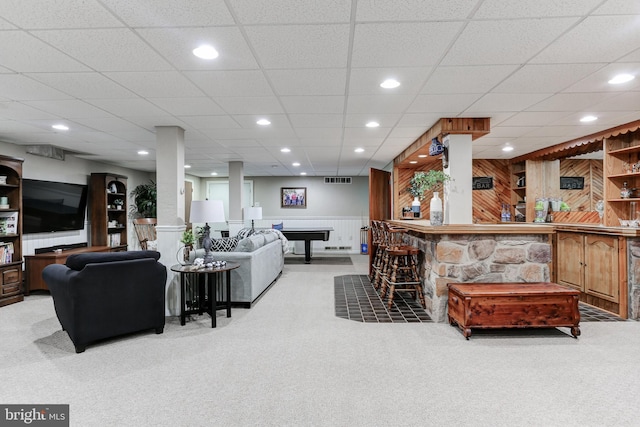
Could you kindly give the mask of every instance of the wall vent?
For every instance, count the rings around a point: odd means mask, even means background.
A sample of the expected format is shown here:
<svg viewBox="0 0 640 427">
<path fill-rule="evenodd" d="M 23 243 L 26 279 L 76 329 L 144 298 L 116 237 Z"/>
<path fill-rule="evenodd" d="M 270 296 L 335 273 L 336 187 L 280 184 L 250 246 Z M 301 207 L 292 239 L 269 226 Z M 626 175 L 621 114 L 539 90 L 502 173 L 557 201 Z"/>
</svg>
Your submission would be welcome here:
<svg viewBox="0 0 640 427">
<path fill-rule="evenodd" d="M 352 177 L 324 177 L 324 183 L 327 184 L 351 184 L 352 182 Z"/>
<path fill-rule="evenodd" d="M 324 247 L 325 251 L 340 250 L 351 250 L 352 248 L 352 246 L 326 246 Z"/>
</svg>

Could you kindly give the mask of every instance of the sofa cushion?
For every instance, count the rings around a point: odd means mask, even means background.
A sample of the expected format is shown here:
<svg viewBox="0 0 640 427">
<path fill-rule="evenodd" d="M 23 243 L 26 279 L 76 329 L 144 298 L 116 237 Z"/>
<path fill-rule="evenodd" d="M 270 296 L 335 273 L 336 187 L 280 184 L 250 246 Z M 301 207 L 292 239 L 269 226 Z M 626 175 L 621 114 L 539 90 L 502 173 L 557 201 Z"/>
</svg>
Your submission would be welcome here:
<svg viewBox="0 0 640 427">
<path fill-rule="evenodd" d="M 212 251 L 223 252 L 231 252 L 235 250 L 239 240 L 237 237 L 228 237 L 224 238 L 218 239 L 213 240 L 212 245 Z"/>
<path fill-rule="evenodd" d="M 263 235 L 265 239 L 265 244 L 271 243 L 272 242 L 278 240 L 279 236 L 275 233 L 269 231 L 271 230 L 265 230 L 265 231 L 263 234 Z"/>
<path fill-rule="evenodd" d="M 239 241 L 235 251 L 240 252 L 251 252 L 265 245 L 265 241 L 263 234 L 254 234 Z"/>
<path fill-rule="evenodd" d="M 237 233 L 237 237 L 238 241 L 239 241 L 247 237 L 252 234 L 252 229 L 250 228 L 243 228 Z"/>
<path fill-rule="evenodd" d="M 88 264 L 140 259 L 148 258 L 152 258 L 157 261 L 160 257 L 160 253 L 156 251 L 132 251 L 110 252 L 98 252 L 74 254 L 68 256 L 65 265 L 72 270 L 80 271 Z"/>
</svg>

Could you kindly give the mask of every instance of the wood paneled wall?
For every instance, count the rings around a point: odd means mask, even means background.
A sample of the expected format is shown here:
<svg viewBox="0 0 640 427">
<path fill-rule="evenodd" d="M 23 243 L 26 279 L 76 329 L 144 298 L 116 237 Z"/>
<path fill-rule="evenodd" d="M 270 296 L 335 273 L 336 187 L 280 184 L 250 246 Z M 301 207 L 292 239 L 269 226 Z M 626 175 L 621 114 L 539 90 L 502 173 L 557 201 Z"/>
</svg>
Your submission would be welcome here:
<svg viewBox="0 0 640 427">
<path fill-rule="evenodd" d="M 560 163 L 560 176 L 584 177 L 584 189 L 580 190 L 560 190 L 560 198 L 570 206 L 572 212 L 583 212 L 594 211 L 597 200 L 603 199 L 603 164 L 602 160 L 594 159 L 586 159 L 582 160 L 574 159 L 563 159 Z"/>
<path fill-rule="evenodd" d="M 473 219 L 475 223 L 494 223 L 500 221 L 502 203 L 510 204 L 510 162 L 506 160 L 476 159 L 473 163 L 473 177 L 493 177 L 494 188 L 490 190 L 476 190 L 472 191 Z M 402 218 L 402 207 L 410 207 L 413 198 L 406 190 L 409 186 L 409 182 L 416 171 L 428 171 L 429 167 L 420 169 L 406 169 L 398 168 L 394 179 L 396 183 L 395 187 L 398 191 L 395 195 L 394 218 Z M 429 201 L 432 197 L 432 192 L 426 191 L 421 206 L 421 212 L 422 218 L 429 219 Z M 434 162 L 434 168 L 441 167 L 440 162 Z"/>
</svg>

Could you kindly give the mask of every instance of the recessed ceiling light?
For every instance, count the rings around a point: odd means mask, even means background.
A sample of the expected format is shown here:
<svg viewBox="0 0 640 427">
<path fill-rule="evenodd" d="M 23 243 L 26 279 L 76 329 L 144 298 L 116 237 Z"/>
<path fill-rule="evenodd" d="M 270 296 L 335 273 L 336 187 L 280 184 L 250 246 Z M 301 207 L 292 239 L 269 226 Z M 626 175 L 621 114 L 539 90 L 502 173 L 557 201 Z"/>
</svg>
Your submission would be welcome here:
<svg viewBox="0 0 640 427">
<path fill-rule="evenodd" d="M 215 48 L 213 46 L 209 45 L 201 45 L 193 50 L 193 54 L 198 57 L 202 59 L 206 59 L 209 60 L 217 58 L 219 54 Z"/>
<path fill-rule="evenodd" d="M 298 162 L 295 162 L 291 164 L 293 165 L 291 166 L 298 167 L 300 166 L 300 163 Z"/>
<path fill-rule="evenodd" d="M 300 175 L 307 175 L 307 173 L 305 172 L 301 172 Z"/>
<path fill-rule="evenodd" d="M 52 129 L 53 128 L 57 130 L 69 130 L 69 127 L 63 124 L 54 124 L 56 125 L 52 125 Z"/>
<path fill-rule="evenodd" d="M 506 146 L 502 148 L 502 151 L 507 152 L 513 151 L 514 149 L 514 147 L 512 146 Z"/>
<path fill-rule="evenodd" d="M 188 169 L 192 167 L 191 165 L 187 164 L 185 164 L 184 167 L 186 169 Z"/>
<path fill-rule="evenodd" d="M 289 153 L 291 150 L 288 148 L 282 148 L 280 151 L 284 153 Z"/>
<path fill-rule="evenodd" d="M 366 127 L 372 128 L 379 127 L 380 125 L 379 123 L 374 121 L 371 121 L 366 124 Z"/>
<path fill-rule="evenodd" d="M 209 175 L 213 176 L 217 176 L 219 174 L 217 172 L 213 172 Z"/>
<path fill-rule="evenodd" d="M 270 125 L 271 123 L 269 120 L 265 119 L 261 119 L 256 122 L 258 125 L 265 126 Z"/>
<path fill-rule="evenodd" d="M 364 148 L 357 148 L 353 150 L 355 151 L 353 152 L 360 153 L 361 153 L 365 151 Z"/>
<path fill-rule="evenodd" d="M 420 158 L 425 158 L 428 156 L 425 154 L 421 154 L 417 156 Z"/>
<path fill-rule="evenodd" d="M 139 150 L 137 153 L 140 155 L 148 155 L 149 153 L 148 151 L 144 150 Z"/>
<path fill-rule="evenodd" d="M 409 161 L 410 164 L 417 164 L 418 162 L 414 160 L 415 161 Z"/>
<path fill-rule="evenodd" d="M 383 88 L 387 89 L 391 89 L 396 88 L 400 86 L 400 82 L 394 79 L 387 79 L 381 83 L 380 86 Z"/>
<path fill-rule="evenodd" d="M 591 122 L 597 120 L 597 117 L 592 115 L 588 115 L 583 117 L 580 119 L 580 122 L 586 123 L 587 122 Z"/>
<path fill-rule="evenodd" d="M 619 74 L 615 76 L 610 80 L 607 82 L 610 84 L 620 84 L 628 82 L 634 79 L 635 77 L 634 75 L 623 73 L 625 74 Z"/>
</svg>

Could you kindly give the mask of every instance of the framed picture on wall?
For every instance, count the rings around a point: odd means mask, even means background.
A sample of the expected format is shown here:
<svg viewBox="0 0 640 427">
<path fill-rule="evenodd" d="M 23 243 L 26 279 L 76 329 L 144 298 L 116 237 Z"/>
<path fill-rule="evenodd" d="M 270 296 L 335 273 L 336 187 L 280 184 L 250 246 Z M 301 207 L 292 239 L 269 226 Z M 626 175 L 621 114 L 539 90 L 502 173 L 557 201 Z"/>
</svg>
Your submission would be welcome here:
<svg viewBox="0 0 640 427">
<path fill-rule="evenodd" d="M 307 208 L 307 194 L 306 187 L 281 187 L 281 208 Z"/>
</svg>

